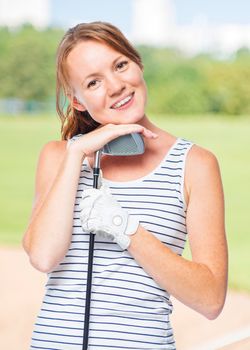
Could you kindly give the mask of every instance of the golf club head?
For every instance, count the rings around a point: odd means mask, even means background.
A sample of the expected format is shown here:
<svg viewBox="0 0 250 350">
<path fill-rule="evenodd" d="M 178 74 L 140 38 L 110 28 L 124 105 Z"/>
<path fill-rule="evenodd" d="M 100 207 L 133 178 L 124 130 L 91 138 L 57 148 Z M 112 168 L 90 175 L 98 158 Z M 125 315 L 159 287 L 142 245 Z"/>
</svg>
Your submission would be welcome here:
<svg viewBox="0 0 250 350">
<path fill-rule="evenodd" d="M 145 148 L 143 138 L 140 133 L 133 133 L 125 135 L 124 135 L 117 138 L 111 141 L 104 146 L 102 150 L 102 154 L 117 156 L 129 156 L 143 154 L 145 150 Z"/>
</svg>

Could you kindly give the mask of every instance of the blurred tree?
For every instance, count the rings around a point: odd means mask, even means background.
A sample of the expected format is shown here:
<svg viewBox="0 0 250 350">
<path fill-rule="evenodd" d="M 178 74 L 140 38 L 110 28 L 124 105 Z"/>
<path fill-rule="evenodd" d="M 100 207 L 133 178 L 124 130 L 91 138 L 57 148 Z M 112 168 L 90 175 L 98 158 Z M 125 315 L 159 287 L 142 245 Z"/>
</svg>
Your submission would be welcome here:
<svg viewBox="0 0 250 350">
<path fill-rule="evenodd" d="M 207 72 L 207 92 L 209 104 L 209 111 L 219 113 L 233 115 L 250 114 L 250 102 L 249 98 L 250 94 L 250 61 L 243 62 L 240 60 L 235 60 L 231 62 L 216 62 Z"/>
<path fill-rule="evenodd" d="M 210 54 L 201 54 L 194 57 L 187 57 L 177 49 L 172 48 L 139 46 L 138 49 L 142 56 L 144 65 L 144 74 L 149 92 L 148 111 L 157 114 L 191 114 L 220 113 L 231 115 L 250 114 L 250 50 L 246 48 L 238 50 L 235 55 L 223 60 L 214 57 Z M 19 28 L 12 30 L 4 27 L 0 28 L 0 98 L 18 98 L 27 102 L 27 108 L 32 108 L 33 101 L 47 101 L 55 98 L 55 58 L 57 46 L 63 34 L 62 29 L 50 28 L 40 31 L 27 24 Z"/>
<path fill-rule="evenodd" d="M 1 29 L 0 40 L 1 40 L 0 47 L 3 47 L 3 52 L 1 49 L 0 64 L 0 78 L 1 82 L 0 89 L 0 95 L 4 97 L 16 97 L 25 100 L 33 100 L 42 101 L 47 99 L 54 95 L 55 87 L 55 55 L 57 43 L 62 35 L 62 30 L 48 29 L 44 31 L 38 31 L 28 24 L 16 31 L 11 32 L 8 37 L 4 33 Z"/>
</svg>

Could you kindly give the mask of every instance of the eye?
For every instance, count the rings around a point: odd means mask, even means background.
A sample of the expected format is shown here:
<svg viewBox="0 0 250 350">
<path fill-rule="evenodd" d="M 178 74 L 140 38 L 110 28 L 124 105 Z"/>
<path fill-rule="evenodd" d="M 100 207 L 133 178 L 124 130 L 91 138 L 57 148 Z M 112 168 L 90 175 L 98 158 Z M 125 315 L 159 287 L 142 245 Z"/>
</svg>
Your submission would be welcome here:
<svg viewBox="0 0 250 350">
<path fill-rule="evenodd" d="M 88 89 L 89 88 L 94 88 L 98 86 L 98 80 L 93 80 L 91 81 L 87 84 Z"/>
<path fill-rule="evenodd" d="M 125 60 L 120 62 L 116 65 L 116 69 L 120 71 L 121 71 L 125 70 L 128 64 L 128 61 Z"/>
</svg>

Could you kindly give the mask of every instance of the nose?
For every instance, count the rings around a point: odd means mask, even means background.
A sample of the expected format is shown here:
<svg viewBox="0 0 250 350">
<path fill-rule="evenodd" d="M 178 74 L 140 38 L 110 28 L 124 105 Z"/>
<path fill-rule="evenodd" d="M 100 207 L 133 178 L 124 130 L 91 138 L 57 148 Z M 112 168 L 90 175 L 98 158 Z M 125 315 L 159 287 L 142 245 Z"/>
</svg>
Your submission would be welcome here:
<svg viewBox="0 0 250 350">
<path fill-rule="evenodd" d="M 123 92 L 125 88 L 125 84 L 120 77 L 115 74 L 110 74 L 112 75 L 108 76 L 106 80 L 107 88 L 108 95 L 111 97 L 118 95 L 119 95 Z"/>
</svg>

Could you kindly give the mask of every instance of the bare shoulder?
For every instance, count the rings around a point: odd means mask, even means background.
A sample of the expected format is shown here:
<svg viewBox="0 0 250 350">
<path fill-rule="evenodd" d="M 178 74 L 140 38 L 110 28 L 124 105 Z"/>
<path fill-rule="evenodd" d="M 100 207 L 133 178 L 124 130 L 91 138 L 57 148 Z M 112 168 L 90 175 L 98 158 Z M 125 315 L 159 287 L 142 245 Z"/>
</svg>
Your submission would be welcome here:
<svg viewBox="0 0 250 350">
<path fill-rule="evenodd" d="M 59 169 L 61 163 L 66 151 L 67 141 L 51 141 L 46 143 L 41 150 L 39 157 L 37 166 L 36 179 L 36 192 L 40 192 L 44 190 L 49 186 L 54 179 Z"/>
<path fill-rule="evenodd" d="M 193 145 L 187 157 L 187 172 L 190 173 L 199 174 L 199 172 L 204 172 L 214 170 L 212 169 L 218 170 L 219 166 L 217 158 L 214 153 L 202 147 L 195 145 Z"/>
<path fill-rule="evenodd" d="M 55 160 L 59 158 L 64 155 L 65 151 L 66 151 L 67 141 L 51 141 L 47 143 L 46 143 L 41 150 L 39 158 L 39 160 Z"/>
<path fill-rule="evenodd" d="M 221 183 L 221 178 L 219 164 L 217 158 L 214 153 L 202 147 L 195 145 L 193 145 L 189 152 L 187 158 L 185 176 L 185 182 L 186 192 L 190 195 L 191 190 L 205 185 L 209 186 L 209 183 L 214 182 Z"/>
<path fill-rule="evenodd" d="M 53 172 L 53 168 L 57 168 L 63 157 L 66 151 L 67 141 L 50 141 L 43 146 L 40 152 L 39 158 L 38 161 L 38 169 L 39 171 L 39 167 L 45 168 L 43 167 L 49 166 L 51 171 Z"/>
<path fill-rule="evenodd" d="M 40 152 L 38 161 L 37 165 L 35 183 L 35 190 L 33 204 L 30 219 L 35 215 L 37 209 L 40 207 L 44 200 L 55 179 L 58 172 L 66 150 L 67 142 L 65 141 L 50 141 L 43 146 Z"/>
<path fill-rule="evenodd" d="M 188 157 L 188 163 L 190 163 L 190 165 L 203 166 L 210 166 L 218 164 L 217 158 L 214 153 L 209 150 L 197 145 L 193 145 L 193 146 L 190 151 Z"/>
</svg>

